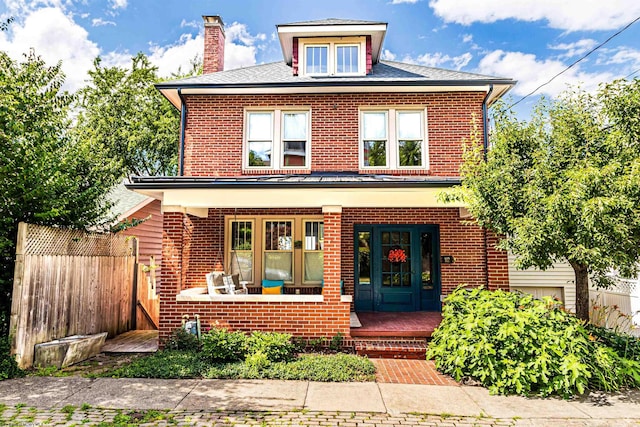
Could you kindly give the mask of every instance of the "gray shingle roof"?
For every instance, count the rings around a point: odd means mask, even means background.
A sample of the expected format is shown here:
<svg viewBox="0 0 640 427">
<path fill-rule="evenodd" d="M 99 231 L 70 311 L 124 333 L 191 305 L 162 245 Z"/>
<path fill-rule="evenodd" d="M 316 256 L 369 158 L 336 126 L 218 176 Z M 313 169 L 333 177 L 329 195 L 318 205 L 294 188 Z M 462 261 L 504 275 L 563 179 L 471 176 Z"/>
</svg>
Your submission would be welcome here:
<svg viewBox="0 0 640 427">
<path fill-rule="evenodd" d="M 283 62 L 276 62 L 197 76 L 189 78 L 161 83 L 157 85 L 158 88 L 209 85 L 213 86 L 240 85 L 280 84 L 327 84 L 356 83 L 413 82 L 417 83 L 442 82 L 467 82 L 472 81 L 485 82 L 493 80 L 507 82 L 512 81 L 508 79 L 478 74 L 423 66 L 413 64 L 389 61 L 381 61 L 374 65 L 371 73 L 365 76 L 336 77 L 332 76 L 294 76 L 291 68 Z"/>
<path fill-rule="evenodd" d="M 129 211 L 149 198 L 147 196 L 131 191 L 126 188 L 124 183 L 120 183 L 115 186 L 107 193 L 106 197 L 113 205 L 110 210 L 110 215 L 114 217 L 118 217 Z"/>
<path fill-rule="evenodd" d="M 328 18 L 327 19 L 304 21 L 281 24 L 277 24 L 278 27 L 283 26 L 314 26 L 337 25 L 371 25 L 386 24 L 385 22 L 371 21 L 350 19 Z"/>
</svg>

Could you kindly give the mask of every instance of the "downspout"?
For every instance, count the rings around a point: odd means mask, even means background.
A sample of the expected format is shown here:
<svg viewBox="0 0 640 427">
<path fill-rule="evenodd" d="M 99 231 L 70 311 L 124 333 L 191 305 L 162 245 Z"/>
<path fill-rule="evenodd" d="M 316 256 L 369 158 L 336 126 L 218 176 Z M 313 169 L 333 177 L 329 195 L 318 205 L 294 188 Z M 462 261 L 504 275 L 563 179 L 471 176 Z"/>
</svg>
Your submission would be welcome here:
<svg viewBox="0 0 640 427">
<path fill-rule="evenodd" d="M 483 133 L 483 146 L 484 150 L 483 153 L 485 162 L 487 158 L 488 146 L 488 115 L 487 102 L 489 98 L 493 91 L 493 84 L 490 84 L 489 89 L 486 95 L 483 100 L 482 105 Z M 489 274 L 488 251 L 488 234 L 486 228 L 483 228 L 484 245 L 485 265 L 485 281 L 488 290 L 489 287 Z"/>
<path fill-rule="evenodd" d="M 187 113 L 187 109 L 186 102 L 183 96 L 180 87 L 178 90 L 178 95 L 181 101 L 182 106 L 181 109 L 181 121 L 180 138 L 179 161 L 179 176 L 184 176 L 184 159 L 185 137 L 186 121 Z"/>
<path fill-rule="evenodd" d="M 493 84 L 490 84 L 489 89 L 486 95 L 483 100 L 482 105 L 483 132 L 484 159 L 486 160 L 488 148 L 488 113 L 487 102 L 489 98 L 493 91 Z"/>
</svg>

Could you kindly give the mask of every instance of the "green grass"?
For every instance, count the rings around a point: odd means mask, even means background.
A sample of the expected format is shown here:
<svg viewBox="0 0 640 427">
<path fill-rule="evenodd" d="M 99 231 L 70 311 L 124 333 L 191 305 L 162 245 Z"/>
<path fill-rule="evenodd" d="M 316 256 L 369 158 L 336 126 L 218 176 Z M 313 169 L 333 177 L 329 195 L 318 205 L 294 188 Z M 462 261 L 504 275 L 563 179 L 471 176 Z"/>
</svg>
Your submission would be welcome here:
<svg viewBox="0 0 640 427">
<path fill-rule="evenodd" d="M 152 355 L 132 361 L 129 365 L 105 373 L 101 376 L 113 377 L 178 379 L 199 378 L 261 379 L 303 380 L 330 382 L 365 381 L 375 381 L 375 366 L 366 358 L 358 356 L 343 354 L 329 355 L 302 355 L 287 362 L 272 362 L 264 364 L 254 364 L 242 362 L 220 363 L 209 363 L 202 360 L 198 353 L 192 352 L 171 350 L 158 352 Z"/>
</svg>

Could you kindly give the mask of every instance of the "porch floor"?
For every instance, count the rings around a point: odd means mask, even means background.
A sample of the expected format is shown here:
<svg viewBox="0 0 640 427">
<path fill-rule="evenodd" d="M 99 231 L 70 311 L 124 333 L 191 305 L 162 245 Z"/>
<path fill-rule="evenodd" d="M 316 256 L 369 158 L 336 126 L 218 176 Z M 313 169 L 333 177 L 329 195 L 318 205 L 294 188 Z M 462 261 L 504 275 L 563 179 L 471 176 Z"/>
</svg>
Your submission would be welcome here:
<svg viewBox="0 0 640 427">
<path fill-rule="evenodd" d="M 419 312 L 356 312 L 357 316 L 363 326 L 356 328 L 351 328 L 350 333 L 352 337 L 417 337 L 426 338 L 430 337 L 436 327 L 440 324 L 442 317 L 440 312 L 432 312 L 423 311 Z"/>
<path fill-rule="evenodd" d="M 107 353 L 152 353 L 158 350 L 158 330 L 135 330 L 126 332 L 106 341 L 101 351 Z"/>
</svg>

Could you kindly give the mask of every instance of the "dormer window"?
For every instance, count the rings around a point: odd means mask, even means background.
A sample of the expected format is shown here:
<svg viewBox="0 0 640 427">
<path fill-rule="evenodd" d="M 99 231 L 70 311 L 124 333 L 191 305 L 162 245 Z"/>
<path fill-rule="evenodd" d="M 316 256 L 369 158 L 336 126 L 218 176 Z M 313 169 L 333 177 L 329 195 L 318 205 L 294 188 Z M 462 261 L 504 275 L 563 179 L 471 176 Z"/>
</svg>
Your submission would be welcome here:
<svg viewBox="0 0 640 427">
<path fill-rule="evenodd" d="M 365 75 L 366 71 L 364 65 L 366 61 L 365 53 L 366 49 L 366 39 L 363 37 L 335 37 L 337 38 L 310 39 L 302 39 L 299 41 L 300 51 L 299 55 L 304 59 L 299 62 L 303 65 L 300 74 L 312 76 L 336 76 Z"/>
</svg>

